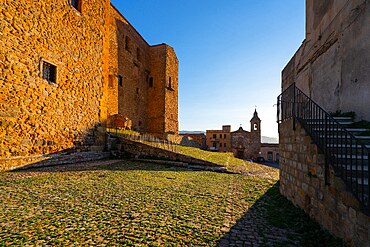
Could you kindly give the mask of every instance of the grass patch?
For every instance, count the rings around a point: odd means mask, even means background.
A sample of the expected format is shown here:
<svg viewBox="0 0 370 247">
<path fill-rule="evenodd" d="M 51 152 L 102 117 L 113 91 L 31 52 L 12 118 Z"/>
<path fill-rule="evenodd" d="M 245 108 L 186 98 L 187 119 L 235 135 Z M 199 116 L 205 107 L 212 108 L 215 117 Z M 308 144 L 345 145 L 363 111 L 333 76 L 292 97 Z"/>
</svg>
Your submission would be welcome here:
<svg viewBox="0 0 370 247">
<path fill-rule="evenodd" d="M 179 153 L 203 160 L 215 163 L 226 167 L 230 171 L 259 176 L 259 177 L 277 180 L 279 176 L 279 170 L 274 168 L 269 167 L 258 164 L 240 159 L 234 157 L 233 153 L 229 152 L 224 153 L 220 152 L 213 152 L 202 150 L 198 148 L 188 147 L 182 146 L 178 146 L 177 149 Z"/>
<path fill-rule="evenodd" d="M 182 168 L 144 163 L 123 161 L 112 164 L 84 164 L 72 166 L 51 167 L 19 172 L 10 172 L 0 173 L 0 246 L 44 245 L 61 246 L 77 246 L 81 245 L 104 246 L 216 246 L 219 240 L 228 233 L 238 220 L 250 213 L 251 208 L 265 213 L 254 217 L 265 217 L 255 222 L 267 222 L 280 228 L 292 228 L 292 239 L 301 239 L 302 246 L 321 246 L 325 243 L 329 246 L 336 241 L 325 232 L 320 230 L 303 212 L 293 206 L 279 194 L 275 180 L 264 179 L 257 176 L 194 171 Z M 253 232 L 267 241 L 264 230 L 272 228 L 260 225 L 261 233 Z M 283 240 L 275 246 L 285 246 L 287 241 Z M 266 241 L 266 246 L 270 246 Z"/>
<path fill-rule="evenodd" d="M 272 186 L 272 182 L 255 177 L 207 172 L 196 172 L 184 169 L 148 164 L 122 162 L 116 164 L 72 170 L 68 168 L 47 168 L 32 172 L 0 173 L 0 246 L 39 245 L 136 245 L 165 246 L 180 245 L 184 246 L 205 245 L 215 246 L 217 241 L 225 232 L 221 230 L 227 209 L 232 211 L 235 217 L 239 217 L 262 195 Z M 245 187 L 254 188 L 245 193 Z"/>
</svg>

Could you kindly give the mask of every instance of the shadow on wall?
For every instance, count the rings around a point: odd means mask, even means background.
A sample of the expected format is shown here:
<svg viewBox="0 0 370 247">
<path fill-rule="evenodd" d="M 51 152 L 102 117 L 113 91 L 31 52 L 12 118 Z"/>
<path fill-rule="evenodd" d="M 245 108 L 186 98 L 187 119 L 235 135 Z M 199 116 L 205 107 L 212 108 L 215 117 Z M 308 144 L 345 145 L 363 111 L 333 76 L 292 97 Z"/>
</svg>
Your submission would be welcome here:
<svg viewBox="0 0 370 247">
<path fill-rule="evenodd" d="M 248 210 L 231 228 L 218 242 L 218 246 L 222 247 L 231 246 L 322 246 L 345 246 L 341 240 L 334 237 L 329 233 L 321 228 L 319 224 L 310 219 L 308 215 L 302 210 L 296 207 L 289 201 L 279 193 L 279 182 L 277 182 L 248 209 Z"/>
<path fill-rule="evenodd" d="M 4 170 L 25 169 L 33 167 L 51 166 L 55 165 L 66 164 L 102 159 L 110 156 L 110 154 L 107 150 L 106 141 L 107 143 L 107 136 L 105 132 L 105 123 L 97 123 L 95 126 L 88 130 L 84 131 L 84 134 L 76 134 L 71 148 L 64 149 L 46 154 L 41 154 L 30 156 L 19 156 L 0 159 L 0 171 Z M 42 145 L 36 148 L 42 151 L 44 150 L 48 150 L 47 146 L 52 143 L 42 143 Z M 36 143 L 32 144 L 36 146 Z"/>
</svg>

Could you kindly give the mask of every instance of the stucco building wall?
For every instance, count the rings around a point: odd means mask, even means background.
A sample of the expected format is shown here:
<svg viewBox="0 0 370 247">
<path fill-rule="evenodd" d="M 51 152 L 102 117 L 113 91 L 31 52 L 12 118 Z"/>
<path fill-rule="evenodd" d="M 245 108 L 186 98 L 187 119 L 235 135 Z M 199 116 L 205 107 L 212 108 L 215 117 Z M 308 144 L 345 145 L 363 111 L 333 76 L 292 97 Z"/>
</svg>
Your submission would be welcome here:
<svg viewBox="0 0 370 247">
<path fill-rule="evenodd" d="M 230 126 L 223 126 L 223 130 L 206 130 L 206 145 L 208 150 L 222 152 L 231 152 L 232 149 L 231 144 L 231 137 Z"/>
<path fill-rule="evenodd" d="M 294 82 L 302 90 L 326 110 L 333 112 L 340 110 L 344 112 L 351 111 L 356 112 L 357 120 L 370 120 L 370 113 L 367 106 L 370 105 L 370 92 L 369 88 L 370 68 L 368 65 L 370 62 L 370 33 L 370 9 L 369 2 L 362 0 L 337 0 L 320 1 L 306 0 L 306 36 L 304 42 L 283 71 L 282 79 L 283 81 L 282 86 L 283 90 Z"/>
<path fill-rule="evenodd" d="M 262 143 L 261 145 L 260 152 L 260 156 L 264 158 L 266 161 L 279 162 L 280 157 L 279 150 L 279 144 L 267 143 Z"/>
</svg>

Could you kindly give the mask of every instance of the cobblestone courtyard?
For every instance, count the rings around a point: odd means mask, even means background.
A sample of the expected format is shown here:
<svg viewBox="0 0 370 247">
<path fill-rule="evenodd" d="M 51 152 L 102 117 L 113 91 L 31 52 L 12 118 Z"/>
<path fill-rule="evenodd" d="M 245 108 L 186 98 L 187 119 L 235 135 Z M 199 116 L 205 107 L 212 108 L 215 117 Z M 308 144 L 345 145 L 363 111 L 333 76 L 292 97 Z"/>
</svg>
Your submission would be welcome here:
<svg viewBox="0 0 370 247">
<path fill-rule="evenodd" d="M 276 179 L 271 179 L 271 175 L 259 171 L 255 174 L 241 175 L 189 170 L 182 168 L 129 161 L 119 161 L 115 160 L 56 167 L 43 168 L 14 172 L 0 173 L 0 246 L 36 245 L 71 246 L 110 246 L 114 245 L 129 246 L 342 246 L 341 242 L 334 238 L 309 219 L 301 210 L 297 209 L 278 193 L 278 183 Z"/>
</svg>

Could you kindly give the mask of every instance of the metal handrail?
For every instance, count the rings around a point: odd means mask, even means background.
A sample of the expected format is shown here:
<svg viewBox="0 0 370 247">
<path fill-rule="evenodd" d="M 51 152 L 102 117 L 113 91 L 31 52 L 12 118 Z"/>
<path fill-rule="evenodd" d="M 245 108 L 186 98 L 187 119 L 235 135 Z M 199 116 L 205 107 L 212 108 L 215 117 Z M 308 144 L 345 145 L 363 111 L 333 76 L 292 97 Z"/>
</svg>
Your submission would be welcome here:
<svg viewBox="0 0 370 247">
<path fill-rule="evenodd" d="M 341 124 L 303 92 L 293 84 L 278 96 L 277 109 L 277 122 L 281 123 L 291 119 L 293 120 L 293 130 L 295 130 L 295 121 L 299 122 L 318 147 L 320 152 L 325 156 L 325 182 L 329 185 L 329 164 L 333 167 L 336 174 L 344 181 L 348 188 L 359 201 L 367 214 L 369 214 L 369 185 L 365 185 L 365 181 L 369 181 L 370 151 L 366 146 L 351 133 L 344 128 Z"/>
</svg>

